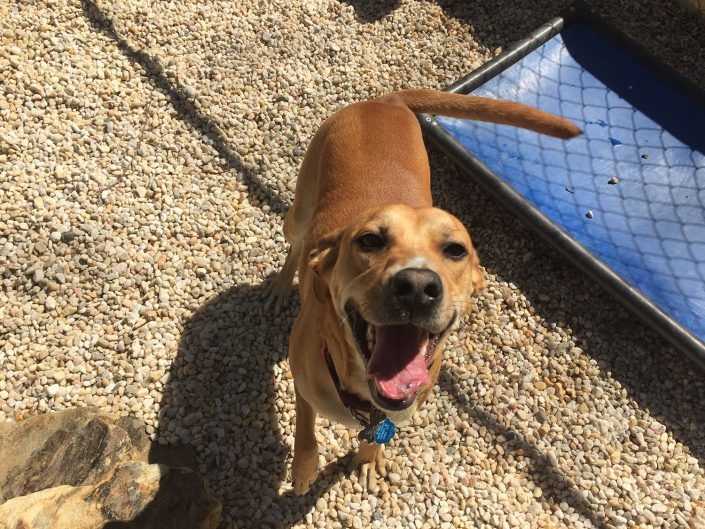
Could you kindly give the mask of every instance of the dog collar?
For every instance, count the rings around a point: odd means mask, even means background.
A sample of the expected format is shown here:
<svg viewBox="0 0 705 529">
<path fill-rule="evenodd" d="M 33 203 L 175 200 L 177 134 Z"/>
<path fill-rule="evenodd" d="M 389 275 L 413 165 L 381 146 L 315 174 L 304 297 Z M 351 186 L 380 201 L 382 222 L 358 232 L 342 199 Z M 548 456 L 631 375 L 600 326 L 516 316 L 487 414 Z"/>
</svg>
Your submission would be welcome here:
<svg viewBox="0 0 705 529">
<path fill-rule="evenodd" d="M 330 375 L 338 395 L 341 401 L 346 408 L 360 412 L 370 412 L 372 409 L 372 405 L 367 401 L 352 393 L 347 391 L 341 387 L 340 381 L 325 340 L 323 340 L 321 352 L 325 361 Z M 358 417 L 354 417 L 358 420 Z"/>
<path fill-rule="evenodd" d="M 375 407 L 369 402 L 352 393 L 347 391 L 341 387 L 340 381 L 325 340 L 322 340 L 321 352 L 340 400 L 355 420 L 359 422 L 363 429 L 358 435 L 358 440 L 379 444 L 387 444 L 395 434 L 395 424 L 387 417 L 385 413 Z M 369 413 L 369 419 L 362 414 Z"/>
</svg>

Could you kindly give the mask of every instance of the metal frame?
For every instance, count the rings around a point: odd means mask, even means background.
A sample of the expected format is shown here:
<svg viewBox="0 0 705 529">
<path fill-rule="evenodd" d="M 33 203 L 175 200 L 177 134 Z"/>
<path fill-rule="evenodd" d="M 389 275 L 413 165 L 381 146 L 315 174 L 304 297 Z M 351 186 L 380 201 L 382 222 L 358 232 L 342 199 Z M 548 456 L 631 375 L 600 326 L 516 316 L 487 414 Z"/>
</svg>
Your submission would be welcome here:
<svg viewBox="0 0 705 529">
<path fill-rule="evenodd" d="M 705 343 L 677 322 L 607 266 L 539 210 L 530 204 L 508 184 L 441 127 L 432 116 L 425 114 L 418 115 L 424 133 L 456 163 L 533 230 L 552 244 L 570 261 L 594 280 L 640 317 L 644 322 L 689 356 L 701 369 L 705 370 Z M 467 94 L 524 57 L 552 38 L 573 22 L 580 21 L 594 29 L 629 53 L 664 81 L 699 103 L 705 106 L 705 92 L 641 48 L 633 41 L 610 26 L 602 19 L 593 13 L 584 2 L 579 1 L 567 9 L 563 15 L 548 22 L 526 38 L 511 45 L 500 55 L 447 88 L 448 92 Z"/>
</svg>

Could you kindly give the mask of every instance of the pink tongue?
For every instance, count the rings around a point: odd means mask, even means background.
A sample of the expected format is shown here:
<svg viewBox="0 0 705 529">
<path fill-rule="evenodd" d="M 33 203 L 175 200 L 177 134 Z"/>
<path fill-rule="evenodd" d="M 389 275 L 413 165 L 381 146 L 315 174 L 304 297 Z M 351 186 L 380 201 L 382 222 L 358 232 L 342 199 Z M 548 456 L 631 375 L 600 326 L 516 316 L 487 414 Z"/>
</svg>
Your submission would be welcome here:
<svg viewBox="0 0 705 529">
<path fill-rule="evenodd" d="M 430 380 L 425 359 L 425 345 L 429 334 L 411 325 L 400 325 L 396 326 L 375 326 L 375 347 L 368 364 L 368 372 L 376 382 L 378 391 L 388 398 L 395 400 L 402 400 L 413 394 L 421 384 L 429 384 Z"/>
</svg>

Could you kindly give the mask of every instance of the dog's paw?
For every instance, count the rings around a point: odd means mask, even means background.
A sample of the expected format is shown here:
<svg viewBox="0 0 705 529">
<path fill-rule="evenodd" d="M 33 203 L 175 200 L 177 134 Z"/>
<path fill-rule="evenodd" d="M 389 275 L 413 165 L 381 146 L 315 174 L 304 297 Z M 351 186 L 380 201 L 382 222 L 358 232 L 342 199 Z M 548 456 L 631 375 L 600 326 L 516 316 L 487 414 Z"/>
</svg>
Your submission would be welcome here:
<svg viewBox="0 0 705 529">
<path fill-rule="evenodd" d="M 292 478 L 294 491 L 298 495 L 304 495 L 315 481 L 318 475 L 318 453 L 299 457 L 295 455 L 292 467 Z"/>
<path fill-rule="evenodd" d="M 296 494 L 300 496 L 305 494 L 309 491 L 311 486 L 315 481 L 318 473 L 316 472 L 311 475 L 307 477 L 294 478 L 293 483 L 293 487 Z"/>
<path fill-rule="evenodd" d="M 362 487 L 365 492 L 376 493 L 379 489 L 377 482 L 378 476 L 385 477 L 387 473 L 386 464 L 381 445 L 362 443 L 357 453 L 348 465 L 348 471 L 357 473 L 358 482 Z"/>
</svg>

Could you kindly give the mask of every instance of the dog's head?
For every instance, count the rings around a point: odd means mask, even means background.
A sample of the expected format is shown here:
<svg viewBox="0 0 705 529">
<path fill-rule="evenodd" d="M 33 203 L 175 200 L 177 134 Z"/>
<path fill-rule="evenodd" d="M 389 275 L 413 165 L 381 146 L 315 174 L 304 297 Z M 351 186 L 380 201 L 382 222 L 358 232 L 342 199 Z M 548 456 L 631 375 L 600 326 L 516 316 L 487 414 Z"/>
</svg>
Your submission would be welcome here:
<svg viewBox="0 0 705 529">
<path fill-rule="evenodd" d="M 320 301 L 331 304 L 344 329 L 350 359 L 367 373 L 367 388 L 373 401 L 382 409 L 396 411 L 406 409 L 414 402 L 419 391 L 429 387 L 438 372 L 440 354 L 449 331 L 453 325 L 470 307 L 472 293 L 484 286 L 484 277 L 467 231 L 460 221 L 445 211 L 434 208 L 413 208 L 394 204 L 369 210 L 343 228 L 321 239 L 308 258 L 315 275 L 313 279 L 314 292 Z"/>
</svg>

